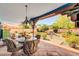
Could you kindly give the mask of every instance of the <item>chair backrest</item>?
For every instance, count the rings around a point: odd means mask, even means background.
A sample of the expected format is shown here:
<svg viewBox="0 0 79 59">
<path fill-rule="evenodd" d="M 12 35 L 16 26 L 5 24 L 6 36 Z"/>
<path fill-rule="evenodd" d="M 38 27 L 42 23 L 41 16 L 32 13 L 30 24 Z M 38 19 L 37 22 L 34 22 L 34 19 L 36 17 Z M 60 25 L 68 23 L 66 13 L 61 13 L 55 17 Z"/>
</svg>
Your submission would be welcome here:
<svg viewBox="0 0 79 59">
<path fill-rule="evenodd" d="M 30 56 L 31 55 L 37 51 L 37 47 L 38 47 L 39 40 L 32 40 L 30 41 L 25 41 L 23 45 L 23 51 L 26 55 Z"/>
<path fill-rule="evenodd" d="M 7 46 L 7 51 L 10 52 L 15 52 L 17 47 L 16 46 L 12 40 L 6 39 L 4 40 Z"/>
</svg>

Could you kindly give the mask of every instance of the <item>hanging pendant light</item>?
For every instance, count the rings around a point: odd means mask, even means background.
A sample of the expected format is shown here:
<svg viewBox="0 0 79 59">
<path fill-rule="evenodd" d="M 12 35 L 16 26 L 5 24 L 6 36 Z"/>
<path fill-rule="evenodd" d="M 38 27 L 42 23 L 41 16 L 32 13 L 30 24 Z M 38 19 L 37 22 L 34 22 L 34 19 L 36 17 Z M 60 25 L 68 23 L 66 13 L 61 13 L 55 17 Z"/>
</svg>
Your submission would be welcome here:
<svg viewBox="0 0 79 59">
<path fill-rule="evenodd" d="M 26 17 L 24 21 L 25 22 L 21 22 L 24 24 L 28 24 L 29 22 L 27 15 L 27 5 L 25 5 L 26 9 Z"/>
<path fill-rule="evenodd" d="M 28 20 L 27 13 L 27 5 L 25 5 L 26 9 L 26 17 L 23 23 L 22 21 L 22 24 L 27 24 L 25 25 L 30 24 L 32 27 L 33 38 L 34 40 L 35 33 L 34 28 L 35 30 L 35 21 Z"/>
</svg>

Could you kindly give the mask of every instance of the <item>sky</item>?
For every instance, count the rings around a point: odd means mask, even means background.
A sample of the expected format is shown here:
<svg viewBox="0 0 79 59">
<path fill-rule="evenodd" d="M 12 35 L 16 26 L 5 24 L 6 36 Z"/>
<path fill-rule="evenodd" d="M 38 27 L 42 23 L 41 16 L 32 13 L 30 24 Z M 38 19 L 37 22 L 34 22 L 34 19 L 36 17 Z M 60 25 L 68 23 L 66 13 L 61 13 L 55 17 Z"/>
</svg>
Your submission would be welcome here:
<svg viewBox="0 0 79 59">
<path fill-rule="evenodd" d="M 50 25 L 57 21 L 59 16 L 60 15 L 58 15 L 48 18 L 41 20 L 40 19 L 37 23 L 37 26 L 39 24 L 43 24 Z"/>
</svg>

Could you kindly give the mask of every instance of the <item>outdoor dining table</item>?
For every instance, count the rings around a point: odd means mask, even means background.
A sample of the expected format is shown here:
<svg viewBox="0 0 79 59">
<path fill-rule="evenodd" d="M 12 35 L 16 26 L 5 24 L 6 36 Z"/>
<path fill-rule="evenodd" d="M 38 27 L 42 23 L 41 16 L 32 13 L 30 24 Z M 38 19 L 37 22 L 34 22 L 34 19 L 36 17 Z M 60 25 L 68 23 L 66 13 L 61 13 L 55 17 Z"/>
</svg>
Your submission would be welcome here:
<svg viewBox="0 0 79 59">
<path fill-rule="evenodd" d="M 38 42 L 39 42 L 39 40 L 35 38 L 32 37 L 32 38 L 29 39 L 26 39 L 24 40 L 24 39 L 23 40 L 15 40 L 13 41 L 13 40 L 5 39 L 5 40 L 0 41 L 0 45 L 4 44 L 6 40 L 8 43 L 6 43 L 7 45 L 6 45 L 9 50 L 6 51 L 11 52 L 12 51 L 12 55 L 13 53 L 16 54 L 17 53 L 17 50 L 15 50 L 17 48 L 21 50 L 22 49 L 25 54 L 29 56 L 31 55 L 37 51 Z M 16 45 L 16 48 L 13 46 L 13 43 L 14 43 L 14 45 Z M 18 42 L 18 44 L 15 44 L 16 43 Z M 9 45 L 9 47 L 7 45 Z M 14 42 L 12 43 L 12 42 Z M 13 52 L 13 51 L 15 51 Z M 8 40 L 8 41 L 7 41 Z M 14 48 L 13 47 L 14 47 Z M 11 48 L 11 49 L 10 48 Z M 15 53 L 14 53 L 15 52 Z"/>
<path fill-rule="evenodd" d="M 26 42 L 37 40 L 36 38 L 34 39 L 30 38 L 32 39 L 27 39 L 23 41 L 18 41 L 19 44 L 23 45 L 25 41 Z"/>
<path fill-rule="evenodd" d="M 17 40 L 18 44 L 15 46 L 20 47 L 21 47 L 25 44 L 23 43 L 28 43 L 29 42 L 34 43 L 32 42 L 37 40 L 37 39 L 32 37 L 29 39 L 21 40 Z"/>
</svg>

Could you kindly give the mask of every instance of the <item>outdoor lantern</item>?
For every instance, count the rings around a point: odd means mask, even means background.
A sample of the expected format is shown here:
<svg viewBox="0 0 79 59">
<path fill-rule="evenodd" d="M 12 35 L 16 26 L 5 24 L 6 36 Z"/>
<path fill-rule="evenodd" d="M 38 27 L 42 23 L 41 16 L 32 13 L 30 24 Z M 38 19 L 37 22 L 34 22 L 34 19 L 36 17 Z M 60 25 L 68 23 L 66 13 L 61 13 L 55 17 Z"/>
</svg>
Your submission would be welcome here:
<svg viewBox="0 0 79 59">
<path fill-rule="evenodd" d="M 21 22 L 24 24 L 28 24 L 29 22 L 27 15 L 27 5 L 25 5 L 26 9 L 26 17 L 24 21 L 25 22 Z"/>
<path fill-rule="evenodd" d="M 28 20 L 27 13 L 27 5 L 25 5 L 26 9 L 26 17 L 24 21 L 24 22 L 21 23 L 26 24 L 31 24 L 32 28 L 33 38 L 34 40 L 34 31 L 35 25 L 35 21 L 31 20 Z"/>
</svg>

